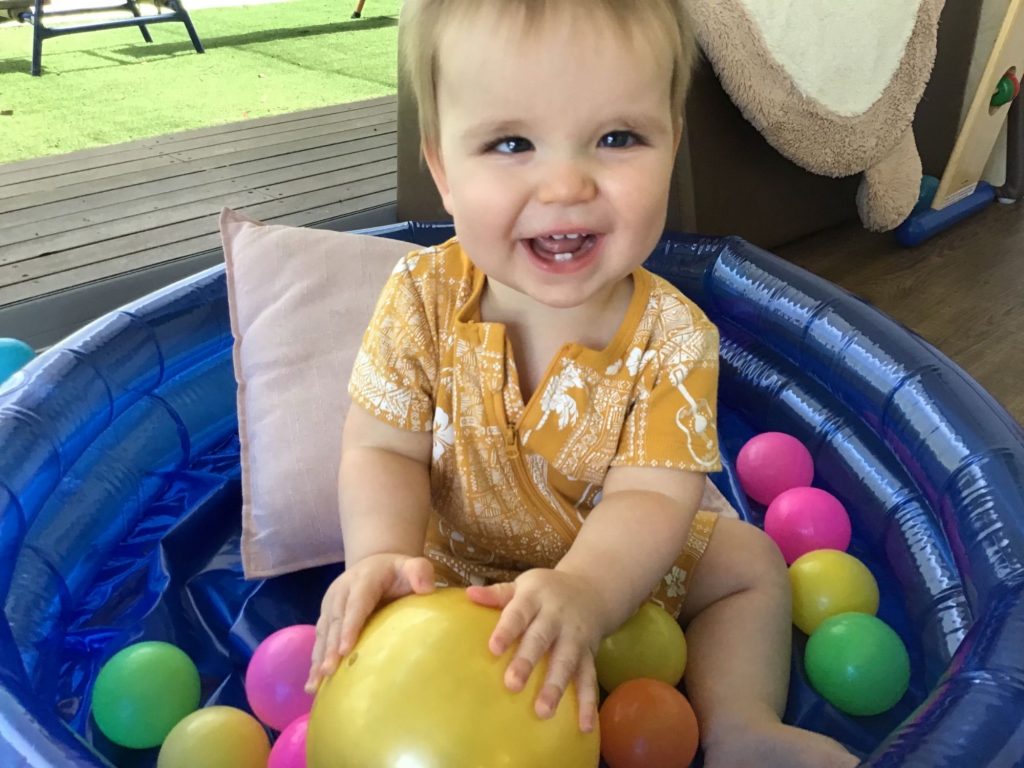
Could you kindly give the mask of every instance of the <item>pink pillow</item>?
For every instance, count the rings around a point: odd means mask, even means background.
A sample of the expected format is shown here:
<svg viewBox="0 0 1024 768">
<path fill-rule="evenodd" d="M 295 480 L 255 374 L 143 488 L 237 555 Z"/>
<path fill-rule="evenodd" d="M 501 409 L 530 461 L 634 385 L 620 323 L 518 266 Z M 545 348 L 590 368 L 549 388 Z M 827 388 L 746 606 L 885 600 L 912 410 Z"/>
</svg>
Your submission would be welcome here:
<svg viewBox="0 0 1024 768">
<path fill-rule="evenodd" d="M 267 577 L 344 559 L 337 494 L 342 423 L 350 402 L 347 391 L 349 372 L 380 291 L 400 257 L 419 246 L 394 240 L 315 229 L 263 224 L 226 208 L 221 213 L 220 228 L 226 264 L 240 437 L 243 508 L 242 555 L 246 578 Z"/>
</svg>

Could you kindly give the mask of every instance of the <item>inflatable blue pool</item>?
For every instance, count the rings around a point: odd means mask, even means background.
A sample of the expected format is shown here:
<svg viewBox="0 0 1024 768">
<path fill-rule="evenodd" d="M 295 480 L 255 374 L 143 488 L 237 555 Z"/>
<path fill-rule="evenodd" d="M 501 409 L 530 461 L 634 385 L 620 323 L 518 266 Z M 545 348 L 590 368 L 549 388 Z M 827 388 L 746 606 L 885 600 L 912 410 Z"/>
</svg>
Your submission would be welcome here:
<svg viewBox="0 0 1024 768">
<path fill-rule="evenodd" d="M 321 568 L 261 582 L 244 582 L 238 553 L 240 492 L 235 394 L 224 270 L 218 266 L 160 291 L 102 318 L 40 356 L 0 388 L 0 766 L 153 766 L 155 754 L 120 749 L 105 741 L 89 718 L 90 690 L 99 666 L 117 650 L 140 639 L 163 639 L 181 646 L 200 666 L 204 702 L 245 706 L 241 677 L 253 648 L 271 631 L 291 623 L 314 622 L 321 592 L 338 568 Z M 932 347 L 863 302 L 798 268 L 737 239 L 668 236 L 647 265 L 675 283 L 702 306 L 722 331 L 721 430 L 728 466 L 714 480 L 746 517 L 759 523 L 763 510 L 745 502 L 730 462 L 747 438 L 766 429 L 790 432 L 805 442 L 815 458 L 816 484 L 838 495 L 855 519 L 852 550 L 878 577 L 883 597 L 879 615 L 901 634 L 912 657 L 912 687 L 892 711 L 869 719 L 843 716 L 806 685 L 797 644 L 787 720 L 834 736 L 864 757 L 864 765 L 931 768 L 1024 765 L 1024 483 L 1024 435 L 1020 426 L 967 375 Z M 447 226 L 400 224 L 371 232 L 429 245 L 451 235 Z"/>
</svg>

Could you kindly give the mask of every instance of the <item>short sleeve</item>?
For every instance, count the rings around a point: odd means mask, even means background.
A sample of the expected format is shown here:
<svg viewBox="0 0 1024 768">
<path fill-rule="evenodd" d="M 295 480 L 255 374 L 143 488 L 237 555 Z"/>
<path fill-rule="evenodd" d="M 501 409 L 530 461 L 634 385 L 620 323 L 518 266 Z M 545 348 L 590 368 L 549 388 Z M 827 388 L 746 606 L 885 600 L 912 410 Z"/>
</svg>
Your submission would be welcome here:
<svg viewBox="0 0 1024 768">
<path fill-rule="evenodd" d="M 719 337 L 716 327 L 701 315 L 692 324 L 676 329 L 662 341 L 640 374 L 633 401 L 627 413 L 619 449 L 612 462 L 612 466 L 641 466 L 662 467 L 701 472 L 717 471 L 721 468 L 717 431 L 717 391 L 719 363 Z"/>
<path fill-rule="evenodd" d="M 348 388 L 353 401 L 377 417 L 398 428 L 414 431 L 431 430 L 434 412 L 434 389 L 437 375 L 438 343 L 435 313 L 427 310 L 432 295 L 430 275 L 417 251 L 400 260 L 383 289 L 355 360 Z"/>
</svg>

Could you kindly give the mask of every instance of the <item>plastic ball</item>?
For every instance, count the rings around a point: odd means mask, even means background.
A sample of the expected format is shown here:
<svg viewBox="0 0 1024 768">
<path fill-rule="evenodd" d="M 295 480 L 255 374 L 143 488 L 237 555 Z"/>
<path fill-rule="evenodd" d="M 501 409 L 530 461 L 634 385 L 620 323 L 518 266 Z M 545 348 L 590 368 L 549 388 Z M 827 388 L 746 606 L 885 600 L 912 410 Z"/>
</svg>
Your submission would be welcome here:
<svg viewBox="0 0 1024 768">
<path fill-rule="evenodd" d="M 245 677 L 245 689 L 249 705 L 256 716 L 273 729 L 281 731 L 297 718 L 310 712 L 314 697 L 303 690 L 309 673 L 310 663 L 316 635 L 315 626 L 304 624 L 286 627 L 271 634 L 258 645 L 249 662 Z"/>
<path fill-rule="evenodd" d="M 600 710 L 601 753 L 610 768 L 676 768 L 689 765 L 695 756 L 699 745 L 699 732 L 695 713 L 686 698 L 676 688 L 658 680 L 638 679 L 623 683 L 608 696 Z"/>
<path fill-rule="evenodd" d="M 34 358 L 35 352 L 31 346 L 17 339 L 9 338 L 0 338 L 0 383 L 2 383 Z"/>
<path fill-rule="evenodd" d="M 678 684 L 684 674 L 687 658 L 687 649 L 684 634 L 677 621 L 661 607 L 648 601 L 617 630 L 608 636 L 601 642 L 596 658 L 596 666 L 599 685 L 609 693 L 628 680 L 639 678 L 654 678 L 673 686 Z"/>
<path fill-rule="evenodd" d="M 225 706 L 211 706 L 196 711 L 178 723 L 164 741 L 157 758 L 157 768 L 266 768 L 270 750 L 270 742 L 261 724 L 249 714 L 233 707 Z"/>
<path fill-rule="evenodd" d="M 995 91 L 990 100 L 990 107 L 997 108 L 1012 102 L 1014 98 L 1015 90 L 1016 90 L 1014 80 L 1009 77 L 1005 76 L 998 81 Z"/>
<path fill-rule="evenodd" d="M 168 642 L 148 641 L 129 645 L 114 655 L 104 664 L 96 678 L 92 693 L 92 714 L 101 732 L 113 743 L 130 748 L 141 749 L 159 746 L 174 726 L 198 707 L 200 699 L 200 679 L 195 663 L 181 650 Z"/>
<path fill-rule="evenodd" d="M 783 491 L 769 505 L 764 518 L 764 531 L 776 542 L 788 565 L 805 553 L 819 549 L 847 550 L 851 539 L 851 522 L 848 514 L 841 502 L 828 492 L 817 488 L 799 487 Z"/>
<path fill-rule="evenodd" d="M 766 432 L 755 436 L 746 442 L 737 455 L 736 469 L 742 487 L 749 496 L 760 503 L 767 505 L 779 494 L 788 489 L 811 485 L 814 473 L 813 460 L 807 448 L 793 436 L 779 432 Z"/>
<path fill-rule="evenodd" d="M 309 717 L 308 713 L 298 718 L 283 730 L 273 745 L 266 768 L 306 768 L 306 737 Z"/>
<path fill-rule="evenodd" d="M 877 612 L 880 598 L 877 582 L 867 567 L 860 560 L 845 552 L 825 549 L 807 553 L 795 561 L 789 569 L 793 608 L 793 623 L 803 632 L 810 635 L 829 617 L 851 612 L 873 615 Z"/>
<path fill-rule="evenodd" d="M 497 624 L 499 611 L 471 603 L 464 590 L 455 588 L 401 598 L 381 608 L 367 623 L 354 649 L 318 690 L 309 721 L 307 736 L 307 758 L 310 768 L 336 768 L 343 754 L 347 765 L 398 768 L 408 765 L 453 766 L 485 765 L 582 767 L 591 768 L 599 763 L 599 732 L 583 733 L 579 731 L 577 698 L 574 686 L 569 685 L 553 717 L 544 721 L 535 714 L 534 704 L 546 674 L 546 663 L 539 664 L 520 693 L 507 690 L 502 679 L 515 649 L 495 657 L 488 648 L 488 640 Z"/>
<path fill-rule="evenodd" d="M 909 684 L 910 664 L 906 648 L 896 632 L 878 618 L 862 613 L 846 613 L 828 619 L 810 636 L 805 651 L 805 668 L 812 686 L 835 707 L 848 714 L 859 716 L 875 715 L 891 709 L 905 693 Z"/>
</svg>

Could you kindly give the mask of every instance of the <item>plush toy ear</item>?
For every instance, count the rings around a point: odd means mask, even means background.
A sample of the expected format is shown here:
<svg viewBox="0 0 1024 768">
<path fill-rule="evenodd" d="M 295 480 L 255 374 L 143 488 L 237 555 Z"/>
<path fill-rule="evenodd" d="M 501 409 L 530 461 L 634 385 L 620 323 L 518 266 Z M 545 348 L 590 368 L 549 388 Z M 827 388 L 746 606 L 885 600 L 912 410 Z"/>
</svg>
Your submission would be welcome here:
<svg viewBox="0 0 1024 768">
<path fill-rule="evenodd" d="M 861 220 L 866 229 L 877 232 L 884 232 L 896 228 L 909 216 L 919 199 L 922 164 L 914 139 L 912 131 L 908 129 L 893 150 L 877 163 L 865 170 L 857 194 L 856 202 Z"/>
<path fill-rule="evenodd" d="M 804 0 L 798 3 L 771 3 L 749 0 L 684 0 L 698 40 L 725 90 L 743 114 L 775 149 L 800 167 L 823 176 L 842 177 L 865 172 L 865 182 L 857 199 L 865 227 L 876 231 L 896 228 L 911 211 L 917 200 L 922 168 L 910 129 L 919 102 L 930 76 L 936 53 L 938 21 L 945 0 L 915 0 L 899 3 L 873 1 L 837 4 L 829 0 Z"/>
</svg>

